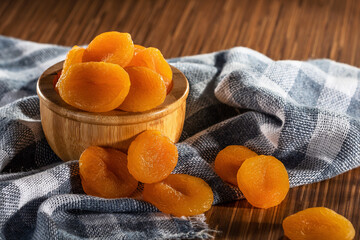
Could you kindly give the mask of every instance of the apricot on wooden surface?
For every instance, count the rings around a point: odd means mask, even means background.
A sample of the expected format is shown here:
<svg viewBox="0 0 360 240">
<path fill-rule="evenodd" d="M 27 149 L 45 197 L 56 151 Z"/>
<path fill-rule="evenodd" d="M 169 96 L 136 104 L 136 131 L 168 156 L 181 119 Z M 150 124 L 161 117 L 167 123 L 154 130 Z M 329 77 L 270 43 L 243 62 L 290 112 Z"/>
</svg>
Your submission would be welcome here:
<svg viewBox="0 0 360 240">
<path fill-rule="evenodd" d="M 355 235 L 355 230 L 351 222 L 347 219 L 341 215 L 330 209 L 323 207 L 315 207 L 313 208 L 309 208 L 298 212 L 285 218 L 282 225 L 284 230 L 285 236 L 292 240 L 349 240 L 354 239 Z"/>
</svg>

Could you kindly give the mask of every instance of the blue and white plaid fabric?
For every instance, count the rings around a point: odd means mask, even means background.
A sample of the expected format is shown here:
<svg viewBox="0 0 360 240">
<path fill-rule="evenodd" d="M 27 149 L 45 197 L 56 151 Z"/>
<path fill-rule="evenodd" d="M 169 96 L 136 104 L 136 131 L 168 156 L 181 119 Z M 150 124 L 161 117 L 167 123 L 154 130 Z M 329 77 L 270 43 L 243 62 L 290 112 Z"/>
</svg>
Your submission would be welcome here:
<svg viewBox="0 0 360 240">
<path fill-rule="evenodd" d="M 240 191 L 222 181 L 213 171 L 213 164 L 216 154 L 226 146 L 235 144 L 244 145 L 260 154 L 273 155 L 282 161 L 287 169 L 292 187 L 324 180 L 359 166 L 360 160 L 360 69 L 328 60 L 294 61 L 274 61 L 259 53 L 246 48 L 240 47 L 209 54 L 168 60 L 171 64 L 180 69 L 188 78 L 190 86 L 184 130 L 180 141 L 177 145 L 179 152 L 179 162 L 173 173 L 185 173 L 202 178 L 213 188 L 215 204 L 242 198 Z M 77 161 L 63 162 L 52 152 L 44 137 L 41 126 L 39 112 L 39 102 L 35 89 L 37 79 L 46 68 L 64 58 L 69 48 L 52 45 L 34 43 L 0 36 L 0 209 L 0 239 L 75 239 L 84 238 L 111 239 L 208 238 L 211 232 L 208 228 L 203 215 L 190 218 L 176 218 L 159 212 L 152 205 L 140 200 L 128 199 L 118 199 L 108 200 L 84 195 L 81 187 Z"/>
</svg>

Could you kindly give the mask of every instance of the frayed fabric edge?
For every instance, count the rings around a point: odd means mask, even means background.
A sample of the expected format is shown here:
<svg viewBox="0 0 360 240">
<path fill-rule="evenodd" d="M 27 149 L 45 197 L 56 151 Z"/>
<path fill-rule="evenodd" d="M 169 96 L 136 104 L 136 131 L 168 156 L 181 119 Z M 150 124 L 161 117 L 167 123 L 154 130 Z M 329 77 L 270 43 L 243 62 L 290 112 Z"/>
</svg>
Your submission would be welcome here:
<svg viewBox="0 0 360 240">
<path fill-rule="evenodd" d="M 196 229 L 203 229 L 195 234 L 194 237 L 196 239 L 214 239 L 216 235 L 220 233 L 220 231 L 212 229 L 211 230 L 206 222 L 206 218 L 204 214 L 202 214 L 200 215 L 189 217 L 187 218 L 190 222 L 192 226 Z"/>
<path fill-rule="evenodd" d="M 180 218 L 189 221 L 193 229 L 193 231 L 183 234 L 179 234 L 182 236 L 178 236 L 179 238 L 198 239 L 214 239 L 216 234 L 220 233 L 220 231 L 212 229 L 211 230 L 206 222 L 206 218 L 204 214 L 199 215 L 187 217 L 182 217 Z"/>
</svg>

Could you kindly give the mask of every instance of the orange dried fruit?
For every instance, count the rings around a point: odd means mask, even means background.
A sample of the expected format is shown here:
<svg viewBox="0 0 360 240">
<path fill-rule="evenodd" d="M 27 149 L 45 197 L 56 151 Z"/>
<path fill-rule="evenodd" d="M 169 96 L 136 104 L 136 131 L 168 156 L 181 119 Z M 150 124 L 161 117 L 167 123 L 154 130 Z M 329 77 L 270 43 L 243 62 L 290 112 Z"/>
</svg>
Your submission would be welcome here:
<svg viewBox="0 0 360 240">
<path fill-rule="evenodd" d="M 144 183 L 152 183 L 160 181 L 166 178 L 172 172 L 176 165 L 178 160 L 178 152 L 176 147 L 170 139 L 162 135 L 160 131 L 152 130 L 147 130 L 137 136 L 134 141 L 130 145 L 128 151 L 128 169 L 134 178 Z"/>
<path fill-rule="evenodd" d="M 64 62 L 62 70 L 60 73 L 60 75 L 53 83 L 55 87 L 55 90 L 58 92 L 56 85 L 61 75 L 61 74 L 66 73 L 70 66 L 77 63 L 81 63 L 82 61 L 83 54 L 85 50 L 85 49 L 81 47 L 75 46 L 72 47 L 72 48 L 67 54 Z"/>
<path fill-rule="evenodd" d="M 166 88 L 163 80 L 162 79 L 161 75 L 150 69 L 145 67 L 126 67 L 125 69 L 129 75 L 131 83 L 130 90 L 126 98 L 123 103 L 118 108 L 125 111 L 136 112 L 140 112 L 149 110 L 163 103 L 165 99 L 166 95 Z"/>
<path fill-rule="evenodd" d="M 211 208 L 213 201 L 213 193 L 211 188 L 205 181 L 200 178 L 184 174 L 171 174 L 163 181 L 151 184 L 144 184 L 143 196 L 144 200 L 149 202 L 156 206 L 160 211 L 180 217 L 181 216 L 191 216 L 201 214 L 205 212 Z"/>
<path fill-rule="evenodd" d="M 89 62 L 93 61 L 98 62 L 100 61 L 117 64 L 124 67 L 130 62 L 133 57 L 134 53 L 134 46 L 133 42 L 129 33 L 122 33 L 114 31 L 110 32 L 107 32 L 100 34 L 93 39 L 85 50 L 83 57 L 83 62 Z"/>
<path fill-rule="evenodd" d="M 249 158 L 254 157 L 258 155 L 247 147 L 238 145 L 230 145 L 220 151 L 216 157 L 214 165 L 215 165 L 215 172 L 225 181 L 232 184 L 237 186 L 237 173 L 240 167 L 245 160 Z"/>
<path fill-rule="evenodd" d="M 54 76 L 53 81 L 53 86 L 56 92 L 58 93 L 58 89 L 57 89 L 56 85 L 61 75 L 62 71 L 58 71 L 60 72 L 56 72 L 58 73 Z"/>
<path fill-rule="evenodd" d="M 285 218 L 282 225 L 284 230 L 285 236 L 292 240 L 349 240 L 354 239 L 355 235 L 355 230 L 351 222 L 347 219 L 341 215 L 330 209 L 323 207 L 315 207 L 313 208 L 309 208 L 296 213 Z"/>
<path fill-rule="evenodd" d="M 123 102 L 129 91 L 130 87 L 130 82 L 129 77 L 126 71 L 118 65 L 109 63 L 99 62 L 89 62 L 85 63 L 77 63 L 70 66 L 66 73 L 62 74 L 57 84 L 60 96 L 68 104 L 80 109 L 91 112 L 104 112 L 112 110 L 119 106 Z"/>
<path fill-rule="evenodd" d="M 106 198 L 113 198 L 128 197 L 136 190 L 138 183 L 127 170 L 127 155 L 118 150 L 110 148 L 104 148 L 96 146 L 92 146 L 88 148 L 81 154 L 79 162 L 79 168 L 82 186 L 85 192 L 90 195 Z"/>
<path fill-rule="evenodd" d="M 281 161 L 272 156 L 259 155 L 245 160 L 238 171 L 237 176 L 237 180 L 239 188 L 249 203 L 254 206 L 260 208 L 268 208 L 273 207 L 281 203 L 286 196 L 289 190 L 289 181 L 286 169 Z"/>
<path fill-rule="evenodd" d="M 147 48 L 144 47 L 144 46 L 136 44 L 134 44 L 134 55 L 135 55 L 139 52 Z"/>
<path fill-rule="evenodd" d="M 129 66 L 140 66 L 150 68 L 150 69 L 155 71 L 161 75 L 162 76 L 165 83 L 167 89 L 167 93 L 171 92 L 172 84 L 172 71 L 170 66 L 165 59 L 158 48 L 149 47 L 140 51 L 136 54 L 128 65 Z"/>
<path fill-rule="evenodd" d="M 76 46 L 73 46 L 71 50 L 70 50 L 66 56 L 63 66 L 62 71 L 62 73 L 66 73 L 70 66 L 76 63 L 81 63 L 82 61 L 82 59 L 85 49 L 81 47 L 79 47 L 75 45 Z"/>
</svg>

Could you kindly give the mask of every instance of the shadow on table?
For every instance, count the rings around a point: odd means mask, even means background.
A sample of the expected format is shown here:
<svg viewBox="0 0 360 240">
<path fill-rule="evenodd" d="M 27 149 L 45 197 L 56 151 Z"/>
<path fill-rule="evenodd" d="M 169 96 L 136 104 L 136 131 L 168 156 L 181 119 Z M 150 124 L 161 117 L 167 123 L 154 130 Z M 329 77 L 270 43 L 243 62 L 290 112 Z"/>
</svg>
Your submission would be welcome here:
<svg viewBox="0 0 360 240">
<path fill-rule="evenodd" d="M 213 210 L 208 215 L 208 223 L 211 229 L 217 229 L 223 231 L 216 235 L 216 239 L 238 239 L 261 240 L 265 239 L 286 240 L 288 239 L 283 236 L 282 222 L 285 209 L 284 207 L 277 207 L 266 209 L 262 209 L 253 207 L 245 200 L 239 200 L 239 201 L 222 204 L 215 206 Z"/>
</svg>

